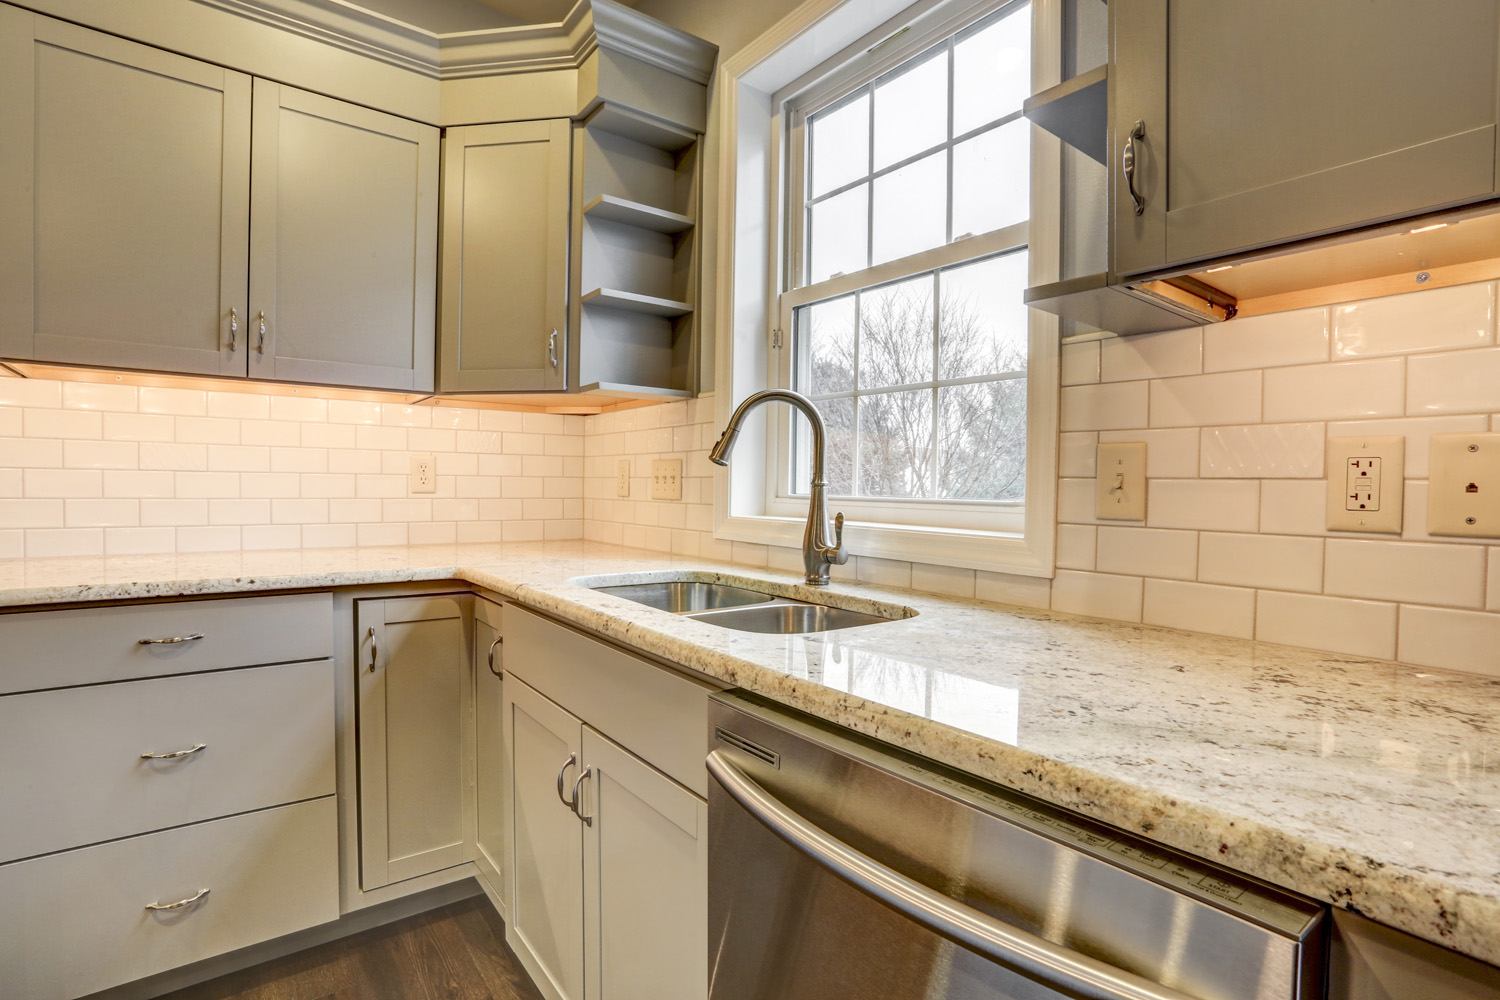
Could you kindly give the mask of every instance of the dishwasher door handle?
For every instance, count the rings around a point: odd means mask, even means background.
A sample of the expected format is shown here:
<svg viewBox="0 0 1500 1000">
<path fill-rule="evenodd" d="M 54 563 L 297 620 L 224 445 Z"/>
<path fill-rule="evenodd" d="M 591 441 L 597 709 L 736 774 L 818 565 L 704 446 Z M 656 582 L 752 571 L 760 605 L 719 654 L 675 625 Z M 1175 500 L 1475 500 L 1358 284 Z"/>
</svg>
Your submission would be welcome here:
<svg viewBox="0 0 1500 1000">
<path fill-rule="evenodd" d="M 772 832 L 841 879 L 918 924 L 1021 975 L 1084 1000 L 1198 1000 L 1190 996 L 1063 947 L 1002 922 L 896 872 L 822 830 L 772 796 L 717 749 L 708 755 L 706 768 L 732 798 Z"/>
</svg>

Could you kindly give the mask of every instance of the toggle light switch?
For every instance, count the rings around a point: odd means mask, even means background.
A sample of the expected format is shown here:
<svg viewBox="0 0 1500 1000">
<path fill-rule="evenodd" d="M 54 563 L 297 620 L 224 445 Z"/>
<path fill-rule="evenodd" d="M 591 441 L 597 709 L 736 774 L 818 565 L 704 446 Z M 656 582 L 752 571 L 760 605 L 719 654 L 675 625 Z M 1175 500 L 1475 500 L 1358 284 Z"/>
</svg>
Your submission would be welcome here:
<svg viewBox="0 0 1500 1000">
<path fill-rule="evenodd" d="M 1109 442 L 1099 444 L 1097 454 L 1096 495 L 1096 517 L 1100 519 L 1145 521 L 1146 512 L 1146 444 L 1142 442 Z"/>
<path fill-rule="evenodd" d="M 1399 534 L 1401 530 L 1404 498 L 1404 435 L 1330 438 L 1327 443 L 1327 526 L 1329 530 Z"/>
</svg>

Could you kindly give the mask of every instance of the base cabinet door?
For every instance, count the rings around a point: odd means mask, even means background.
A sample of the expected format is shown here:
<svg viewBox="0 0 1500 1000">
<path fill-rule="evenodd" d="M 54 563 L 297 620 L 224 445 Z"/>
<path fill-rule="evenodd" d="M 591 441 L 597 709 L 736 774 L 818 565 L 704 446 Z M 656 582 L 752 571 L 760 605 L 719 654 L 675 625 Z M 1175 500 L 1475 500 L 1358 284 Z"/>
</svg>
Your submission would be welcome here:
<svg viewBox="0 0 1500 1000">
<path fill-rule="evenodd" d="M 439 595 L 356 601 L 358 750 L 361 888 L 367 890 L 457 865 L 467 860 L 465 787 L 470 765 L 468 713 L 471 686 L 466 624 L 470 595 Z"/>
<path fill-rule="evenodd" d="M 506 841 L 509 824 L 509 750 L 504 730 L 504 678 L 502 637 L 498 630 L 499 606 L 478 597 L 475 602 L 474 641 L 475 744 L 475 820 L 476 832 L 474 858 L 483 878 L 489 882 L 490 894 L 504 917 L 509 913 L 509 885 Z"/>
<path fill-rule="evenodd" d="M 659 1000 L 703 1000 L 707 992 L 707 803 L 586 725 L 582 739 L 586 778 L 581 786 L 579 812 L 589 818 L 584 833 L 584 903 L 586 974 L 585 1000 L 633 1000 L 644 996 Z"/>
</svg>

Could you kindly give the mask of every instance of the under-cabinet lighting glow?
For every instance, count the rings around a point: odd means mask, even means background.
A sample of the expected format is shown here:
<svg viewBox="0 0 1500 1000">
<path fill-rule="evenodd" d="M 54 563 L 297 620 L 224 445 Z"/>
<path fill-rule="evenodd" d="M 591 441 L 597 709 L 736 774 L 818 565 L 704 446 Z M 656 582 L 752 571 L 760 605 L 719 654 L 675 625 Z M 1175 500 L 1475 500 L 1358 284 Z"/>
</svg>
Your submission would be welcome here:
<svg viewBox="0 0 1500 1000">
<path fill-rule="evenodd" d="M 1432 231 L 1447 227 L 1450 223 L 1438 223 L 1409 230 L 1410 234 L 1415 234 Z"/>
<path fill-rule="evenodd" d="M 1228 264 L 1206 269 L 1205 273 L 1214 273 L 1231 269 L 1236 266 L 1232 264 Z"/>
</svg>

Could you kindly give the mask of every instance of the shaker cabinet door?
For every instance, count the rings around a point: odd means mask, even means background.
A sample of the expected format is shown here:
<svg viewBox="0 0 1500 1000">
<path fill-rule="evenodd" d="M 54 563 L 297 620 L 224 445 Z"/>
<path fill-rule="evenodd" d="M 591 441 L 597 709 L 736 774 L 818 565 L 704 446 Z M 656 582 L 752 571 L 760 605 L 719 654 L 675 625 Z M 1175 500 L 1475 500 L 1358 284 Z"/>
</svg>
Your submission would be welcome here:
<svg viewBox="0 0 1500 1000">
<path fill-rule="evenodd" d="M 254 87 L 253 209 L 250 250 L 249 374 L 253 378 L 322 383 L 397 390 L 431 391 L 433 382 L 439 138 L 435 128 L 258 79 Z"/>
<path fill-rule="evenodd" d="M 249 209 L 251 80 L 245 75 L 0 4 L 0 356 L 17 359 L 210 375 L 245 375 L 246 285 Z"/>
<path fill-rule="evenodd" d="M 565 388 L 566 296 L 569 220 L 570 128 L 566 120 L 450 128 L 444 138 L 445 167 L 439 388 L 446 392 L 523 390 L 556 391 Z"/>
<path fill-rule="evenodd" d="M 1489 198 L 1496 192 L 1497 83 L 1500 79 L 1500 1 L 1456 0 L 1430 12 L 1400 0 L 1279 0 L 1250 4 L 1188 2 L 1184 0 L 1112 0 L 1111 143 L 1116 273 L 1131 274 L 1406 217 Z M 1135 160 L 1134 188 L 1145 204 L 1137 215 L 1125 171 L 1127 148 Z M 1138 120 L 1145 134 L 1129 140 Z"/>
<path fill-rule="evenodd" d="M 474 626 L 475 730 L 475 861 L 498 900 L 502 917 L 507 913 L 509 905 L 509 884 L 506 840 L 508 835 L 510 774 L 508 749 L 504 728 L 504 689 L 503 644 L 496 624 L 500 618 L 498 606 L 476 597 Z"/>
</svg>

